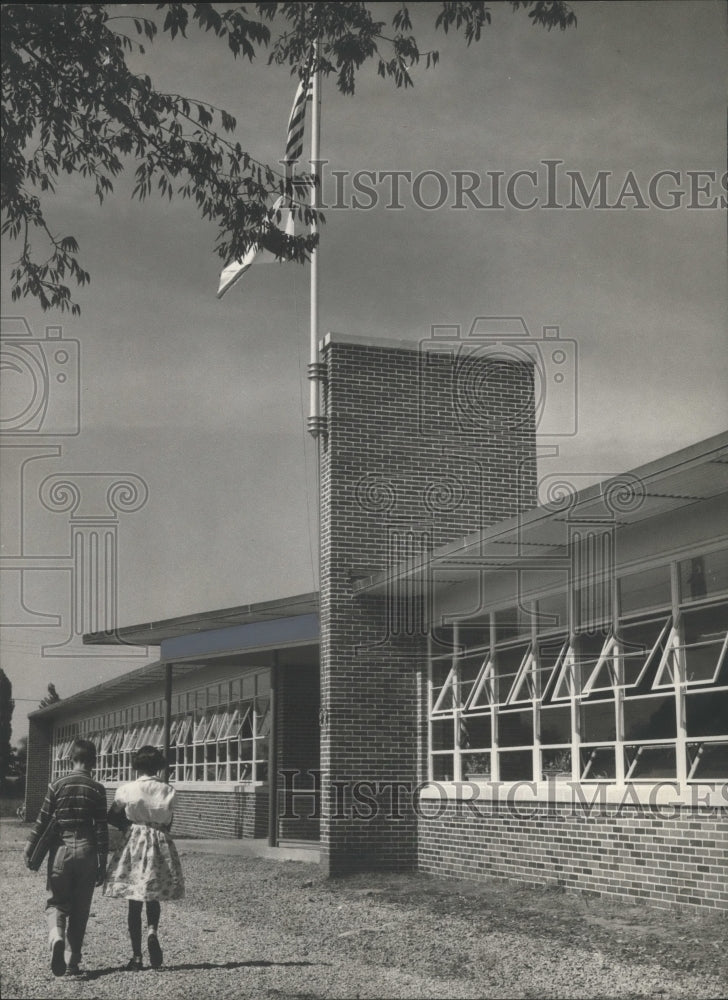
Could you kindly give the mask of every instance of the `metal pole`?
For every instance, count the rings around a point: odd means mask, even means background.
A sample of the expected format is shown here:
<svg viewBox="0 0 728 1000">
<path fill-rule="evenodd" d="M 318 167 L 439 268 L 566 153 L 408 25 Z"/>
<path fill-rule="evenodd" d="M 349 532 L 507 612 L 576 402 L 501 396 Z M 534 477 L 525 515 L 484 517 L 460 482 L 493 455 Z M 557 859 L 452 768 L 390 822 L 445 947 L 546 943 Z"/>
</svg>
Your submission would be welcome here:
<svg viewBox="0 0 728 1000">
<path fill-rule="evenodd" d="M 319 303 L 319 273 L 318 250 L 314 249 L 311 253 L 310 292 L 310 355 L 308 376 L 310 381 L 309 432 L 317 438 L 324 428 L 324 419 L 321 414 L 321 382 L 323 374 L 319 359 L 318 345 L 319 329 L 318 307 Z M 314 44 L 314 72 L 312 86 L 311 170 L 318 183 L 312 183 L 310 197 L 311 208 L 315 210 L 319 205 L 320 129 L 321 103 L 321 74 L 317 66 L 319 47 L 317 40 Z M 312 221 L 311 226 L 312 236 L 318 233 L 317 221 Z"/>
<path fill-rule="evenodd" d="M 268 817 L 268 846 L 275 847 L 278 843 L 277 818 L 278 809 L 278 791 L 277 773 L 278 765 L 277 742 L 278 729 L 277 722 L 277 700 L 279 675 L 278 666 L 278 654 L 274 651 L 274 661 L 271 666 L 270 707 L 271 720 L 269 742 L 268 784 L 269 792 Z"/>
<path fill-rule="evenodd" d="M 173 664 L 170 662 L 165 664 L 165 680 L 164 713 L 163 752 L 165 761 L 164 774 L 164 780 L 168 782 L 170 768 L 169 764 L 170 744 L 171 718 L 172 678 Z"/>
</svg>

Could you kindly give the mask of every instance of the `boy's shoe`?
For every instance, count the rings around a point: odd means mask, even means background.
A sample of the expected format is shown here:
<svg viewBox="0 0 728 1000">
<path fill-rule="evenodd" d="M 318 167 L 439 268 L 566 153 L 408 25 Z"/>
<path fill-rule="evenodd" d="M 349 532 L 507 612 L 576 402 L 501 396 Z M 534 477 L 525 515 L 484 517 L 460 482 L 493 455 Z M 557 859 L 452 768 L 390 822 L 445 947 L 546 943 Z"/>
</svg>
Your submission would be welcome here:
<svg viewBox="0 0 728 1000">
<path fill-rule="evenodd" d="M 125 967 L 126 971 L 141 971 L 143 968 L 143 962 L 141 956 L 133 956 L 129 961 Z"/>
<path fill-rule="evenodd" d="M 152 968 L 157 969 L 162 965 L 163 959 L 163 953 L 156 934 L 153 932 L 148 934 L 147 942 L 150 964 Z"/>
<path fill-rule="evenodd" d="M 65 949 L 65 943 L 62 938 L 58 938 L 53 941 L 51 948 L 51 970 L 54 976 L 59 977 L 63 976 L 66 972 Z"/>
<path fill-rule="evenodd" d="M 51 947 L 51 970 L 54 976 L 59 977 L 63 976 L 66 971 L 66 964 L 64 951 L 65 945 L 63 938 L 56 938 Z"/>
<path fill-rule="evenodd" d="M 83 976 L 83 972 L 78 964 L 71 961 L 68 964 L 65 975 L 68 977 L 75 977 L 77 978 Z"/>
</svg>

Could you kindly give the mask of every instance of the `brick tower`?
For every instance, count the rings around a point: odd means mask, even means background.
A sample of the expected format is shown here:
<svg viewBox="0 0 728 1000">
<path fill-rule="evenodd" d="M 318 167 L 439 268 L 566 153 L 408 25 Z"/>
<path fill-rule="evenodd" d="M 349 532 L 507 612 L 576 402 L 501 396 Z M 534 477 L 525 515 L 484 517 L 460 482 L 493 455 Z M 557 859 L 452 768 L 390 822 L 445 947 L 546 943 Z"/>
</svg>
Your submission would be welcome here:
<svg viewBox="0 0 728 1000">
<path fill-rule="evenodd" d="M 429 551 L 531 507 L 536 504 L 536 463 L 533 366 L 511 359 L 469 354 L 457 337 L 417 342 L 352 339 L 329 333 L 320 352 L 326 376 L 325 432 L 321 442 L 321 679 L 322 861 L 332 875 L 358 869 L 413 869 L 416 862 L 416 818 L 405 791 L 423 778 L 426 727 L 426 628 L 422 600 L 355 594 L 356 581 L 409 559 L 418 560 Z"/>
</svg>

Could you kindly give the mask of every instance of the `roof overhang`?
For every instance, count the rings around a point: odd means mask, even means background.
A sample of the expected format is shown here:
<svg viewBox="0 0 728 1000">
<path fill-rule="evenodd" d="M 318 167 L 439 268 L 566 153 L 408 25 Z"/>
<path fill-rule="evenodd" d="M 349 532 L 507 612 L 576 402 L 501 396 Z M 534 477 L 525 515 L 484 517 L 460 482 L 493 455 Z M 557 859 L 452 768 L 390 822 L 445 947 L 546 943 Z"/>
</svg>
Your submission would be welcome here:
<svg viewBox="0 0 728 1000">
<path fill-rule="evenodd" d="M 433 552 L 353 582 L 354 593 L 381 595 L 392 594 L 393 583 L 407 580 L 409 593 L 457 580 L 458 571 L 477 569 L 485 573 L 518 564 L 521 569 L 532 560 L 534 569 L 548 570 L 550 557 L 556 566 L 562 566 L 572 531 L 580 525 L 609 525 L 617 530 L 695 505 L 728 492 L 728 432 L 713 437 L 626 473 L 615 476 L 577 492 L 563 491 L 550 502 L 437 549 Z"/>
<path fill-rule="evenodd" d="M 165 641 L 194 634 L 226 629 L 237 626 L 254 624 L 305 615 L 314 615 L 318 613 L 318 593 L 313 592 L 297 596 L 173 618 L 119 628 L 112 632 L 100 632 L 83 635 L 83 643 L 89 645 L 112 645 L 159 646 Z"/>
<path fill-rule="evenodd" d="M 46 720 L 61 714 L 73 713 L 87 706 L 121 697 L 147 686 L 164 682 L 167 664 L 173 664 L 175 681 L 213 662 L 221 663 L 251 654 L 272 653 L 277 650 L 305 650 L 317 648 L 319 643 L 318 594 L 310 593 L 294 597 L 202 613 L 122 628 L 112 633 L 94 633 L 84 636 L 84 643 L 90 645 L 121 645 L 160 646 L 160 659 L 29 713 L 30 718 Z"/>
</svg>

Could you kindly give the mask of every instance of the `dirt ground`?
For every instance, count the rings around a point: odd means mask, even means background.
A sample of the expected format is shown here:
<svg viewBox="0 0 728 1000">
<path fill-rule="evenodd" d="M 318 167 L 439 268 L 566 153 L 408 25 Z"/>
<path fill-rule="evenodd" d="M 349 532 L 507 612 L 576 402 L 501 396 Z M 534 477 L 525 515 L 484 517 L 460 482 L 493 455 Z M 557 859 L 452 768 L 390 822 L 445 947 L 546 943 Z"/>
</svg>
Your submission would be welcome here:
<svg viewBox="0 0 728 1000">
<path fill-rule="evenodd" d="M 497 879 L 473 884 L 419 875 L 362 875 L 340 880 L 326 880 L 317 865 L 195 853 L 193 840 L 179 843 L 188 887 L 185 900 L 164 906 L 160 935 L 165 951 L 165 967 L 136 973 L 122 972 L 129 955 L 123 902 L 96 896 L 87 933 L 83 979 L 54 979 L 49 970 L 43 916 L 45 888 L 43 875 L 25 870 L 20 853 L 29 827 L 15 819 L 4 819 L 0 832 L 2 991 L 3 998 L 161 998 L 297 1000 L 324 998 L 568 997 L 609 998 L 720 998 L 728 995 L 728 914 L 674 912 L 543 889 L 523 888 Z"/>
</svg>

